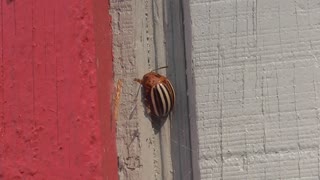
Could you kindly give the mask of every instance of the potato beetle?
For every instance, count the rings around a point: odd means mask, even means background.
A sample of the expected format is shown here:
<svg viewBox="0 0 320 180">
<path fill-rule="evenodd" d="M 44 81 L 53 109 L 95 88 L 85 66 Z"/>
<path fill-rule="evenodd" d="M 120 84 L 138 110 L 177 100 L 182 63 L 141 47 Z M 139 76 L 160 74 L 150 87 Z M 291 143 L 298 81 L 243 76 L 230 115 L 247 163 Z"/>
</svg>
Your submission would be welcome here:
<svg viewBox="0 0 320 180">
<path fill-rule="evenodd" d="M 166 77 L 159 74 L 153 71 L 150 72 L 144 75 L 142 80 L 136 78 L 133 80 L 138 82 L 142 85 L 144 92 L 145 104 L 150 111 L 151 111 L 151 115 L 158 117 L 165 117 L 172 111 L 175 101 L 175 92 L 173 87 L 170 81 Z"/>
</svg>

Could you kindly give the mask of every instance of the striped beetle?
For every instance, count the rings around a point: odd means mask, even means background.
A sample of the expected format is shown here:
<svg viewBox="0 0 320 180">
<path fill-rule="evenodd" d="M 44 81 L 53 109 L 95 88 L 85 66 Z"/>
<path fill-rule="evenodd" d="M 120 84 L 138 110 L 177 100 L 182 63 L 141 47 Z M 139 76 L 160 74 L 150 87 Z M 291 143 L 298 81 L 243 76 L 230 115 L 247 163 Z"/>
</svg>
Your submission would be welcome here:
<svg viewBox="0 0 320 180">
<path fill-rule="evenodd" d="M 153 71 L 151 71 L 143 76 L 143 79 L 139 79 L 135 78 L 134 81 L 138 82 L 143 86 L 144 90 L 145 103 L 149 110 L 151 110 L 151 115 L 153 115 L 157 117 L 165 117 L 170 113 L 173 108 L 175 101 L 175 92 L 173 87 L 171 83 L 166 77 L 159 74 Z M 161 67 L 164 68 L 166 67 Z"/>
</svg>

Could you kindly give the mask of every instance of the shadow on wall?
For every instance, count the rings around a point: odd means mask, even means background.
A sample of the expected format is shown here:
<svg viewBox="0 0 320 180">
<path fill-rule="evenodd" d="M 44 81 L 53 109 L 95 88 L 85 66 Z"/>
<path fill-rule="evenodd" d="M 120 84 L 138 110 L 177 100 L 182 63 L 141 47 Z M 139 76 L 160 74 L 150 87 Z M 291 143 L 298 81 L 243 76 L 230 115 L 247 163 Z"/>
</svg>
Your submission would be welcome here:
<svg viewBox="0 0 320 180">
<path fill-rule="evenodd" d="M 158 134 L 163 126 L 167 119 L 167 117 L 162 118 L 153 116 L 150 113 L 147 107 L 148 107 L 147 103 L 149 102 L 145 101 L 145 93 L 144 89 L 142 85 L 140 85 L 139 89 L 135 97 L 135 101 L 137 101 L 139 96 L 139 93 L 141 93 L 141 103 L 144 104 L 144 114 L 148 119 L 151 123 L 154 131 L 154 134 Z M 133 119 L 132 118 L 134 114 L 134 111 L 132 111 L 129 117 L 129 119 Z M 136 102 L 135 104 L 137 104 Z"/>
<path fill-rule="evenodd" d="M 198 154 L 198 141 L 195 117 L 195 90 L 194 77 L 192 76 L 191 41 L 191 27 L 189 7 L 189 1 L 181 0 L 173 1 L 167 2 L 165 8 L 167 20 L 165 32 L 166 34 L 166 44 L 168 64 L 169 65 L 168 74 L 169 79 L 171 80 L 175 88 L 176 94 L 176 103 L 173 112 L 171 124 L 171 152 L 174 173 L 174 179 L 182 179 L 186 180 L 199 179 Z"/>
</svg>

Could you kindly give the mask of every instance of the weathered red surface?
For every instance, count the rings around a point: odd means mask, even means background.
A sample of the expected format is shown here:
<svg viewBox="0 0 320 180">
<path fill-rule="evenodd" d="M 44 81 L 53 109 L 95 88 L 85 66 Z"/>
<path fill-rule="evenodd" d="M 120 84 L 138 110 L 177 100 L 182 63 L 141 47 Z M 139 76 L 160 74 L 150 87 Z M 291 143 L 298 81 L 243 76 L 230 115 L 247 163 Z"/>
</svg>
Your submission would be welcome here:
<svg viewBox="0 0 320 180">
<path fill-rule="evenodd" d="M 103 153 L 103 173 L 104 179 L 110 180 L 114 180 L 118 179 L 118 174 L 116 146 L 116 141 L 115 135 L 116 125 L 113 118 L 111 118 L 110 101 L 108 101 L 112 92 L 112 88 L 110 88 L 113 80 L 112 61 L 113 54 L 112 53 L 112 40 L 111 17 L 106 9 L 109 9 L 109 1 L 103 0 L 94 0 L 93 2 L 94 22 L 96 50 L 97 66 L 99 98 L 99 115 L 101 122 L 102 128 L 101 128 L 103 136 L 103 145 L 104 149 Z"/>
<path fill-rule="evenodd" d="M 117 173 L 114 131 L 115 127 L 111 121 L 110 108 L 112 73 L 111 34 L 110 18 L 107 12 L 108 3 L 101 0 L 94 1 L 102 6 L 98 10 L 92 0 L 1 0 L 0 19 L 0 121 L 0 179 L 86 179 L 117 179 Z M 96 43 L 95 37 L 103 38 L 102 43 Z M 96 30 L 99 24 L 103 24 L 103 30 Z M 97 68 L 97 59 L 99 59 L 99 68 Z M 102 51 L 106 52 L 102 57 Z M 94 8 L 97 12 L 93 13 Z"/>
</svg>

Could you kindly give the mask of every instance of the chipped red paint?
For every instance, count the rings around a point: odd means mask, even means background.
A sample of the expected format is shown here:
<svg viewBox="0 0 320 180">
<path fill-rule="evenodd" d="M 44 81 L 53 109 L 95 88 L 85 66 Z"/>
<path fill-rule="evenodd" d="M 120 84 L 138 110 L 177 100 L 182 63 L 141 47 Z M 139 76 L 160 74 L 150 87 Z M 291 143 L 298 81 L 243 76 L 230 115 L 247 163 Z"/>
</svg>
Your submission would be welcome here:
<svg viewBox="0 0 320 180">
<path fill-rule="evenodd" d="M 117 179 L 117 163 L 115 143 L 115 127 L 111 120 L 111 110 L 110 106 L 112 78 L 112 63 L 110 18 L 107 11 L 108 3 L 101 0 L 26 0 L 22 1 L 14 0 L 1 0 L 0 5 L 0 98 L 0 179 L 93 179 Z M 97 67 L 97 58 L 99 62 Z"/>
</svg>

